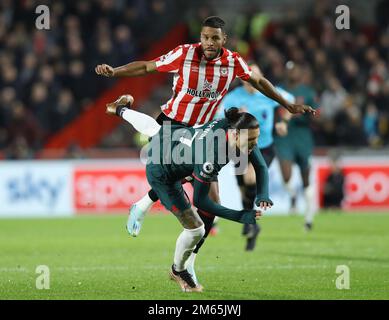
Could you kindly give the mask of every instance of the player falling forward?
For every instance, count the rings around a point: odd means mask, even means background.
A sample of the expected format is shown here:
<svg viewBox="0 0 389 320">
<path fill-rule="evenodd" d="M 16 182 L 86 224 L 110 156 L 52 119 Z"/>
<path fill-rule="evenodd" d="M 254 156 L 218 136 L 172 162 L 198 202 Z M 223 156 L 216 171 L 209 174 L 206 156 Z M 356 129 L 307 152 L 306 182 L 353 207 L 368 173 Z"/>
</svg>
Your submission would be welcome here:
<svg viewBox="0 0 389 320">
<path fill-rule="evenodd" d="M 224 47 L 228 36 L 224 31 L 225 22 L 221 18 L 212 16 L 204 20 L 199 43 L 181 45 L 168 53 L 152 61 L 136 61 L 120 67 L 114 68 L 106 64 L 98 65 L 95 69 L 97 74 L 109 77 L 135 77 L 157 72 L 169 72 L 174 73 L 173 92 L 172 98 L 161 107 L 162 112 L 157 119 L 158 125 L 171 124 L 181 124 L 189 127 L 203 124 L 213 119 L 221 100 L 226 94 L 231 83 L 235 78 L 239 78 L 250 83 L 256 89 L 286 108 L 291 113 L 315 112 L 310 106 L 290 103 L 284 99 L 267 79 L 260 74 L 251 71 L 247 64 L 238 53 L 232 52 Z M 138 235 L 145 214 L 159 196 L 151 189 L 144 197 L 130 208 L 130 220 L 128 224 L 128 231 L 133 237 Z M 153 135 L 159 128 L 151 127 L 150 118 L 145 118 L 145 114 L 134 112 L 127 112 L 123 117 L 139 131 L 148 136 Z M 217 177 L 210 185 L 210 198 L 219 203 Z M 210 230 L 205 230 L 207 235 Z"/>
<path fill-rule="evenodd" d="M 204 224 L 199 216 L 192 208 L 188 197 L 183 189 L 181 181 L 187 177 L 192 175 L 194 188 L 193 203 L 198 209 L 225 218 L 242 223 L 253 224 L 262 212 L 254 210 L 232 210 L 220 205 L 209 198 L 210 183 L 222 168 L 230 161 L 231 155 L 239 154 L 239 159 L 241 163 L 249 157 L 255 169 L 259 172 L 262 165 L 257 144 L 259 133 L 259 125 L 255 117 L 248 113 L 240 113 L 237 108 L 232 108 L 225 113 L 225 119 L 215 120 L 197 128 L 188 128 L 181 125 L 174 125 L 167 129 L 163 128 L 152 138 L 149 146 L 148 161 L 146 168 L 146 174 L 149 183 L 160 199 L 165 208 L 175 215 L 184 229 L 177 239 L 174 260 L 170 273 L 171 279 L 177 282 L 184 292 L 201 292 L 204 288 L 191 276 L 186 267 L 186 263 L 195 247 L 205 234 Z M 107 105 L 107 113 L 121 116 L 129 109 L 125 106 L 114 103 Z M 267 181 L 262 181 L 263 187 L 259 186 L 260 191 L 267 190 Z M 133 102 L 131 95 L 121 99 Z M 266 201 L 271 203 L 270 198 Z"/>
<path fill-rule="evenodd" d="M 250 161 L 255 172 L 255 176 L 260 178 L 255 179 L 256 187 L 256 198 L 255 202 L 258 207 L 266 209 L 271 207 L 273 204 L 268 195 L 268 173 L 266 164 L 259 149 L 255 147 L 253 152 L 250 153 L 247 160 Z M 134 110 L 130 109 L 134 102 L 132 95 L 122 95 L 114 102 L 107 104 L 106 113 L 110 115 L 116 115 L 126 120 L 130 114 L 136 113 L 139 118 L 142 114 L 144 117 L 144 122 L 147 122 L 152 129 L 149 133 L 160 132 L 157 136 L 166 129 L 171 129 L 166 124 L 162 127 L 152 118 Z M 204 224 L 206 233 L 198 243 L 187 261 L 186 268 L 191 275 L 194 282 L 197 284 L 198 282 L 196 275 L 194 266 L 196 257 L 199 250 L 206 239 L 207 234 L 212 226 L 215 216 L 220 215 L 220 214 L 215 213 L 210 209 L 207 211 L 200 208 L 196 208 Z M 127 230 L 129 229 L 129 225 L 133 226 L 134 219 L 139 225 L 139 231 L 145 215 L 141 215 L 141 219 L 135 220 L 132 214 L 130 214 L 127 224 Z M 180 182 L 186 182 L 190 181 L 192 184 L 195 180 L 192 176 L 188 176 Z M 186 129 L 185 126 L 176 124 L 170 127 Z M 210 177 L 211 184 L 217 177 L 217 172 Z M 241 163 L 243 170 L 247 167 L 247 162 L 235 161 Z M 184 162 L 181 155 L 179 158 L 180 163 Z M 135 125 L 135 129 L 139 130 L 139 126 Z M 169 135 L 166 143 L 169 143 Z M 211 154 L 215 154 L 214 153 L 211 149 Z M 186 139 L 186 141 L 190 141 L 190 139 Z M 236 159 L 239 160 L 246 160 L 245 159 Z"/>
</svg>

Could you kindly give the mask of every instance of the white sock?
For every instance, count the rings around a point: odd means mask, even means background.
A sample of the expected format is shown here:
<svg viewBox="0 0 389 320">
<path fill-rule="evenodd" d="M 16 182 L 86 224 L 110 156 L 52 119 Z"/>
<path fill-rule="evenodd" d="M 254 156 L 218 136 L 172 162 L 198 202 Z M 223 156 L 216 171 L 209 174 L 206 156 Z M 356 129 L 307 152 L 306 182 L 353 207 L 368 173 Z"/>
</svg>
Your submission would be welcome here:
<svg viewBox="0 0 389 320">
<path fill-rule="evenodd" d="M 174 265 L 176 271 L 181 271 L 185 270 L 185 264 L 189 257 L 193 251 L 197 243 L 201 240 L 205 233 L 204 224 L 200 227 L 195 229 L 184 229 L 177 239 L 176 244 L 174 259 Z"/>
<path fill-rule="evenodd" d="M 192 276 L 193 279 L 196 284 L 198 284 L 197 275 L 196 277 L 195 268 L 195 262 L 197 255 L 196 253 L 192 252 L 187 261 L 186 262 L 185 267 Z"/>
<path fill-rule="evenodd" d="M 145 196 L 144 196 L 139 200 L 135 203 L 138 208 L 145 213 L 149 210 L 154 203 L 152 199 L 149 196 L 147 192 Z"/>
<path fill-rule="evenodd" d="M 151 137 L 155 135 L 159 131 L 161 126 L 156 122 L 156 120 L 149 116 L 143 113 L 130 109 L 126 108 L 121 115 L 122 118 L 128 122 L 139 132 L 149 137 Z"/>
<path fill-rule="evenodd" d="M 305 222 L 308 223 L 313 223 L 315 212 L 314 205 L 314 201 L 313 196 L 314 198 L 313 189 L 311 186 L 307 186 L 309 187 L 304 188 L 304 192 L 305 206 Z"/>
</svg>

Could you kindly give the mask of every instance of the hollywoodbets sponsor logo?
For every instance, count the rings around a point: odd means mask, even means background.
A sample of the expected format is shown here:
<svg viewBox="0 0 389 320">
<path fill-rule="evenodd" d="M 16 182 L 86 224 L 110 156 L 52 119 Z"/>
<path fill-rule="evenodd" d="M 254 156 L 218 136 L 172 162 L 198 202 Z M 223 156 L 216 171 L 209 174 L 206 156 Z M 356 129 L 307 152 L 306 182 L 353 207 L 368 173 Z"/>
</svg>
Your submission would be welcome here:
<svg viewBox="0 0 389 320">
<path fill-rule="evenodd" d="M 210 100 L 215 100 L 220 96 L 220 92 L 214 91 L 200 91 L 188 88 L 186 93 L 192 96 L 202 98 L 206 98 Z"/>
</svg>

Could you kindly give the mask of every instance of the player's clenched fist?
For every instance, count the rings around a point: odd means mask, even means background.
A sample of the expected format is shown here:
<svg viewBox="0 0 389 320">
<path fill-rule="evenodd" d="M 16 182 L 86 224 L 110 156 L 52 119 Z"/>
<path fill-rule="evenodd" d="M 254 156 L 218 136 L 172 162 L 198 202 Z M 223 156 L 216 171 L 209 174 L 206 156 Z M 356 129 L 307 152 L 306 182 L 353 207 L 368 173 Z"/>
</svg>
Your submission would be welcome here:
<svg viewBox="0 0 389 320">
<path fill-rule="evenodd" d="M 108 77 L 113 77 L 114 75 L 114 68 L 106 64 L 96 65 L 95 71 L 98 75 L 102 75 Z"/>
</svg>

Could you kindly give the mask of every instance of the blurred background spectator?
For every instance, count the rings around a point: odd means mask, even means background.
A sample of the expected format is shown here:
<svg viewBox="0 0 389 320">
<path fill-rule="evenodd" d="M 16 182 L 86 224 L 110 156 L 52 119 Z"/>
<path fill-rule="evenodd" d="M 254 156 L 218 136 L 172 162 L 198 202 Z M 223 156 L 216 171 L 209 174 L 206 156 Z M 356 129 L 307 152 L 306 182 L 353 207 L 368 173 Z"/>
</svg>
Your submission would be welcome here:
<svg viewBox="0 0 389 320">
<path fill-rule="evenodd" d="M 344 185 L 345 177 L 339 164 L 340 156 L 338 153 L 333 151 L 329 153 L 330 163 L 330 172 L 325 181 L 324 188 L 324 208 L 334 209 L 335 208 L 341 208 L 342 203 L 344 196 Z"/>
<path fill-rule="evenodd" d="M 350 2 L 351 14 L 351 30 L 337 30 L 335 26 L 335 8 L 339 1 L 311 1 L 307 0 L 287 1 L 241 1 L 238 7 L 234 1 L 227 0 L 193 1 L 184 2 L 176 0 L 121 0 L 41 1 L 29 0 L 21 1 L 3 0 L 0 5 L 0 148 L 8 158 L 33 157 L 44 145 L 48 138 L 66 126 L 80 115 L 92 101 L 115 83 L 116 79 L 97 77 L 93 71 L 96 64 L 104 62 L 115 66 L 124 64 L 139 57 L 179 22 L 186 22 L 188 29 L 188 42 L 198 41 L 202 20 L 209 15 L 218 14 L 227 21 L 228 47 L 238 51 L 246 58 L 256 60 L 267 78 L 276 84 L 284 84 L 286 76 L 285 64 L 290 60 L 304 67 L 301 82 L 317 93 L 316 102 L 321 108 L 320 114 L 312 124 L 316 145 L 327 147 L 341 146 L 382 148 L 389 145 L 389 32 L 387 14 L 389 6 L 388 0 Z M 139 148 L 139 138 L 124 125 L 103 140 L 100 147 L 122 147 Z M 38 4 L 47 4 L 50 8 L 50 31 L 36 30 L 34 23 L 35 9 Z M 156 108 L 171 94 L 170 82 L 150 97 L 149 101 L 141 109 L 151 115 L 157 112 Z"/>
</svg>

